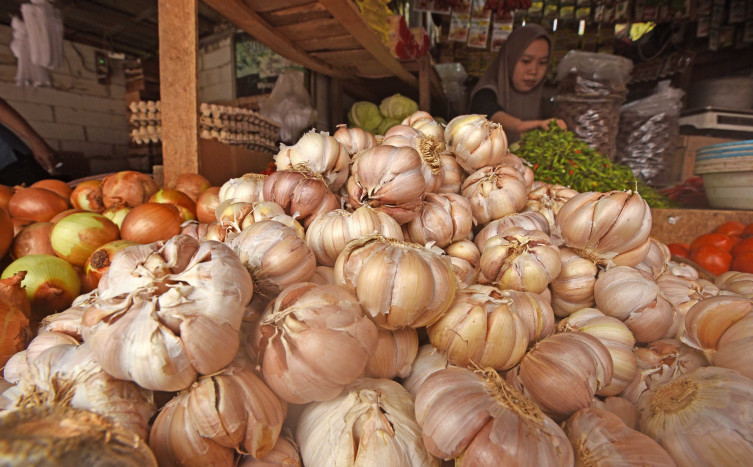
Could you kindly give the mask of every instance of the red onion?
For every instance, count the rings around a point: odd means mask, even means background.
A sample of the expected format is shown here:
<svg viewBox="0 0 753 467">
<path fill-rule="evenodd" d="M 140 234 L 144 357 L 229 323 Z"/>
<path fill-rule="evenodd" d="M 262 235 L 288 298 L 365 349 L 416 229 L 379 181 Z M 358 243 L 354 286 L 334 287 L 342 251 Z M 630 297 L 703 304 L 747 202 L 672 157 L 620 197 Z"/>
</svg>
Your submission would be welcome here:
<svg viewBox="0 0 753 467">
<path fill-rule="evenodd" d="M 125 240 L 131 240 L 143 244 L 152 243 L 161 240 L 167 240 L 180 233 L 181 227 L 181 220 L 178 210 L 175 206 L 169 204 L 149 203 L 145 203 L 135 207 L 128 213 L 123 221 L 121 229 L 121 238 Z"/>
<path fill-rule="evenodd" d="M 80 183 L 74 188 L 70 196 L 70 200 L 72 207 L 100 213 L 105 209 L 102 196 L 102 180 L 88 180 Z"/>
<path fill-rule="evenodd" d="M 30 187 L 39 188 L 43 188 L 56 193 L 68 201 L 72 192 L 72 188 L 66 183 L 60 180 L 54 179 L 43 179 L 32 184 Z"/>
<path fill-rule="evenodd" d="M 211 182 L 200 174 L 184 173 L 178 176 L 173 188 L 184 193 L 189 196 L 194 203 L 196 203 L 201 193 L 211 187 Z"/>
<path fill-rule="evenodd" d="M 11 247 L 10 254 L 13 259 L 17 259 L 24 256 L 38 254 L 55 255 L 50 239 L 50 234 L 54 226 L 53 222 L 36 222 L 24 227 L 14 239 Z"/>
<path fill-rule="evenodd" d="M 56 193 L 43 188 L 26 188 L 18 187 L 11 198 L 8 205 L 10 217 L 17 217 L 27 219 L 38 222 L 44 222 L 48 221 L 57 214 L 68 209 L 68 201 Z"/>
<path fill-rule="evenodd" d="M 149 175 L 134 171 L 122 171 L 106 177 L 102 180 L 102 190 L 104 206 L 109 207 L 118 203 L 122 203 L 130 207 L 134 207 L 146 202 L 153 193 L 157 191 L 159 187 L 153 179 Z"/>
<path fill-rule="evenodd" d="M 175 189 L 167 189 L 163 188 L 154 193 L 149 199 L 148 202 L 174 205 L 178 209 L 182 222 L 195 219 L 196 217 L 196 205 L 187 194 L 184 193 Z"/>
<path fill-rule="evenodd" d="M 71 214 L 59 221 L 52 230 L 50 237 L 52 247 L 57 255 L 76 266 L 83 266 L 91 254 L 99 247 L 109 242 L 119 239 L 120 233 L 117 225 L 103 215 L 91 212 Z"/>
<path fill-rule="evenodd" d="M 198 199 L 196 207 L 197 219 L 200 223 L 211 223 L 216 221 L 215 210 L 219 203 L 219 195 L 220 187 L 213 186 L 202 192 Z"/>
</svg>

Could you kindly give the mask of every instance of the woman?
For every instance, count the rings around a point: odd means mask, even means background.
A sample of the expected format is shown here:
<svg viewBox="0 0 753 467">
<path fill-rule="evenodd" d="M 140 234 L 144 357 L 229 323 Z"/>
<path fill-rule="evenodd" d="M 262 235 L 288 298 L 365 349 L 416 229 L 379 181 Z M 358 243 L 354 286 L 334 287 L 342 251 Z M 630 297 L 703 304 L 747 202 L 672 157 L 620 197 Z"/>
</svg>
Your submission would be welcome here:
<svg viewBox="0 0 753 467">
<path fill-rule="evenodd" d="M 518 141 L 520 134 L 535 128 L 549 129 L 549 120 L 541 120 L 541 97 L 544 78 L 546 74 L 552 47 L 551 39 L 544 28 L 538 25 L 530 24 L 513 31 L 502 46 L 500 51 L 471 93 L 470 113 L 487 115 L 489 119 L 502 125 L 510 142 Z M 557 120 L 558 125 L 564 129 L 565 125 L 563 121 Z"/>
</svg>

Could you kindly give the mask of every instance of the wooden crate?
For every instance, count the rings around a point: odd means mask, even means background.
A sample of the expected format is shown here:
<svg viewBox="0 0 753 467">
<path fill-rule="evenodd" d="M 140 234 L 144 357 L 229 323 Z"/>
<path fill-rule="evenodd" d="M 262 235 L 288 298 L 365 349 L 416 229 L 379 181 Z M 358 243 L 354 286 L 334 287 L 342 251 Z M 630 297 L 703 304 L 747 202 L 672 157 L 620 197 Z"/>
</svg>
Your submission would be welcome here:
<svg viewBox="0 0 753 467">
<path fill-rule="evenodd" d="M 249 150 L 241 146 L 229 145 L 214 140 L 200 139 L 199 144 L 200 158 L 199 173 L 208 179 L 214 186 L 220 186 L 231 178 L 236 178 L 246 173 L 263 171 L 273 159 L 273 154 Z"/>
<path fill-rule="evenodd" d="M 734 141 L 735 139 L 693 135 L 679 135 L 677 143 L 677 147 L 669 168 L 668 173 L 669 186 L 677 185 L 695 175 L 695 159 L 697 150 L 703 147 L 711 145 Z"/>
<path fill-rule="evenodd" d="M 753 222 L 753 211 L 701 209 L 663 209 L 653 208 L 652 212 L 653 222 L 651 235 L 664 243 L 689 243 L 697 237 L 703 234 L 709 233 L 724 222 L 737 221 L 747 225 Z"/>
</svg>

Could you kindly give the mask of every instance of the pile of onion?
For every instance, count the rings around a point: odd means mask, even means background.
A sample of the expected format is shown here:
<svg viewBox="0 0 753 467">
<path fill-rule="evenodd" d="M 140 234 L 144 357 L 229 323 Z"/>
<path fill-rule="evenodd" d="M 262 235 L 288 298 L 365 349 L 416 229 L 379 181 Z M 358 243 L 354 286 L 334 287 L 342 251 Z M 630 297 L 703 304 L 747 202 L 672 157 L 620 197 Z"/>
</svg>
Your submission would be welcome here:
<svg viewBox="0 0 753 467">
<path fill-rule="evenodd" d="M 147 202 L 139 205 L 133 208 L 125 217 L 121 226 L 121 238 L 125 240 L 130 240 L 140 243 L 145 244 L 163 240 L 167 240 L 180 233 L 182 221 L 177 208 L 173 205 Z"/>
<path fill-rule="evenodd" d="M 18 187 L 10 199 L 8 207 L 8 211 L 11 217 L 18 218 L 27 219 L 38 222 L 42 222 L 49 221 L 57 214 L 69 208 L 68 200 L 54 192 L 43 188 L 28 188 Z"/>
<path fill-rule="evenodd" d="M 84 266 L 88 258 L 96 249 L 105 244 L 119 239 L 120 233 L 117 225 L 101 214 L 90 212 L 69 215 L 58 222 L 52 229 L 50 236 L 51 245 L 56 255 L 76 266 Z"/>
</svg>

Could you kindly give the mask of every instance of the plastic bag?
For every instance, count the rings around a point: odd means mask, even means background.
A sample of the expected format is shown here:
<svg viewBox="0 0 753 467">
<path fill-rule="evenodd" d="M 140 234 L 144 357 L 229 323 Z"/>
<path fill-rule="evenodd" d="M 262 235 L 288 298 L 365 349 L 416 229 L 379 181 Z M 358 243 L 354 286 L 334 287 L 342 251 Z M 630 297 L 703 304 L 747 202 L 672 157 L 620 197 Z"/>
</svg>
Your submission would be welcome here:
<svg viewBox="0 0 753 467">
<path fill-rule="evenodd" d="M 435 65 L 435 69 L 440 77 L 443 89 L 454 114 L 462 114 L 466 113 L 467 103 L 467 91 L 465 83 L 468 76 L 466 71 L 462 64 L 458 63 L 446 63 Z"/>
<path fill-rule="evenodd" d="M 288 69 L 278 76 L 274 87 L 268 99 L 260 104 L 260 114 L 274 121 L 280 125 L 280 138 L 283 142 L 291 144 L 296 142 L 303 131 L 313 126 L 317 119 L 317 112 L 311 105 L 311 99 L 304 85 L 303 72 L 299 70 Z"/>
<path fill-rule="evenodd" d="M 21 5 L 21 11 L 28 35 L 30 56 L 32 63 L 50 69 L 56 69 L 61 67 L 63 63 L 63 32 L 64 34 L 62 15 L 60 9 L 56 8 L 47 0 L 31 0 L 31 3 L 25 3 Z"/>
<path fill-rule="evenodd" d="M 669 81 L 662 81 L 657 87 L 654 94 L 622 106 L 617 141 L 617 157 L 620 162 L 630 167 L 636 177 L 650 185 L 660 187 L 672 182 L 670 171 L 679 129 L 679 119 L 682 108 L 683 91 L 669 86 Z"/>
<path fill-rule="evenodd" d="M 570 51 L 563 58 L 559 64 L 557 73 L 558 89 L 559 94 L 574 94 L 580 97 L 593 96 L 620 95 L 626 95 L 626 86 L 634 65 L 630 59 L 611 54 L 576 51 Z"/>
</svg>

